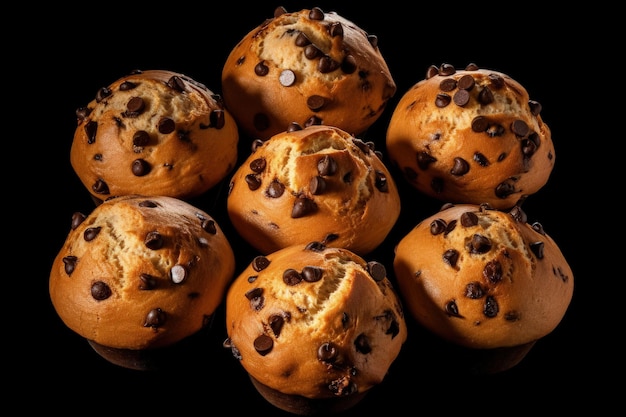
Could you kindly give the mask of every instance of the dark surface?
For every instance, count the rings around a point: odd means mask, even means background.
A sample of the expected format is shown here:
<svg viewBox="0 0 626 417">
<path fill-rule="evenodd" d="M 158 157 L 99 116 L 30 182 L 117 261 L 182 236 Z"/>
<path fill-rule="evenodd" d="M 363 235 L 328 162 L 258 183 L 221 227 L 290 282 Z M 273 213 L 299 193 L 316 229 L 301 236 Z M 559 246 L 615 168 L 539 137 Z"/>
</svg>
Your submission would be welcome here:
<svg viewBox="0 0 626 417">
<path fill-rule="evenodd" d="M 409 338 L 385 380 L 344 416 L 376 412 L 426 414 L 471 411 L 489 415 L 510 411 L 574 410 L 583 405 L 604 408 L 611 399 L 611 388 L 603 389 L 605 373 L 618 373 L 609 349 L 605 350 L 595 314 L 600 305 L 611 304 L 610 292 L 594 293 L 600 269 L 592 270 L 594 238 L 583 236 L 579 227 L 591 227 L 595 220 L 572 206 L 583 201 L 590 210 L 594 208 L 594 191 L 581 193 L 580 161 L 589 161 L 589 149 L 581 146 L 586 137 L 584 117 L 572 108 L 580 92 L 567 80 L 566 67 L 592 64 L 579 54 L 575 58 L 562 53 L 564 44 L 578 45 L 578 27 L 560 17 L 518 9 L 515 15 L 507 16 L 494 5 L 456 7 L 443 3 L 408 12 L 400 2 L 388 1 L 374 8 L 343 2 L 284 2 L 290 11 L 317 6 L 336 11 L 377 37 L 399 90 L 384 114 L 362 138 L 374 141 L 383 153 L 386 124 L 397 101 L 408 88 L 425 76 L 428 65 L 447 62 L 461 69 L 470 62 L 506 73 L 526 87 L 531 98 L 543 104 L 542 118 L 551 127 L 556 151 L 556 165 L 547 185 L 523 204 L 530 222 L 540 221 L 549 235 L 559 244 L 575 275 L 574 297 L 565 318 L 554 332 L 538 342 L 522 362 L 507 372 L 490 376 L 470 376 L 449 365 L 453 354 L 409 319 Z M 69 230 L 71 214 L 75 211 L 90 212 L 94 205 L 70 167 L 69 151 L 76 123 L 75 109 L 90 102 L 98 89 L 134 69 L 167 69 L 184 73 L 219 93 L 221 68 L 231 48 L 249 31 L 271 15 L 280 2 L 246 6 L 228 2 L 189 9 L 183 2 L 143 13 L 130 6 L 90 6 L 90 11 L 76 10 L 81 17 L 47 22 L 31 52 L 54 57 L 39 61 L 42 79 L 37 95 L 44 119 L 37 129 L 41 137 L 37 207 L 48 211 L 44 219 L 39 217 L 30 236 L 38 236 L 43 245 L 37 245 L 37 261 L 29 285 L 36 286 L 38 316 L 23 327 L 36 336 L 36 344 L 20 342 L 20 350 L 30 355 L 15 385 L 36 397 L 49 392 L 58 392 L 57 400 L 46 404 L 50 411 L 118 412 L 124 409 L 145 414 L 172 411 L 235 415 L 285 415 L 261 398 L 230 351 L 221 346 L 225 336 L 222 308 L 217 312 L 212 328 L 198 335 L 178 350 L 180 361 L 171 369 L 155 372 L 129 370 L 110 364 L 99 356 L 87 342 L 64 326 L 51 306 L 47 290 L 49 269 Z M 381 249 L 367 257 L 382 261 L 391 270 L 393 244 L 412 226 L 442 205 L 416 194 L 398 179 L 403 197 L 402 217 Z M 214 216 L 228 233 L 224 188 L 218 188 L 193 202 Z M 242 269 L 254 253 L 233 234 L 229 235 Z M 558 18 L 561 23 L 559 36 L 548 39 L 544 34 Z M 241 157 L 248 155 L 249 139 L 242 135 Z M 584 176 L 595 171 L 586 164 Z"/>
</svg>

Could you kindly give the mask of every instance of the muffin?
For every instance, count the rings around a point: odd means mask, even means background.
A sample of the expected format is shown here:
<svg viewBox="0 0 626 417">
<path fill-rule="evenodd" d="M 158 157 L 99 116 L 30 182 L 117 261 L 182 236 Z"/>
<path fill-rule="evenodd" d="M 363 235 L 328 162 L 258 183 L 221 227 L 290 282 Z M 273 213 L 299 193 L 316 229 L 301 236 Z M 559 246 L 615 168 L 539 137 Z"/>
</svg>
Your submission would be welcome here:
<svg viewBox="0 0 626 417">
<path fill-rule="evenodd" d="M 439 212 L 421 221 L 400 240 L 395 249 L 393 265 L 400 293 L 411 316 L 427 330 L 454 346 L 458 346 L 458 359 L 462 368 L 476 374 L 491 374 L 507 370 L 518 364 L 537 341 L 551 333 L 563 319 L 573 296 L 574 278 L 571 268 L 556 243 L 544 230 L 540 223 L 529 224 L 525 213 L 517 205 L 509 212 L 492 209 L 485 205 L 463 204 L 459 205 L 445 204 Z"/>
<path fill-rule="evenodd" d="M 355 405 L 373 388 L 382 383 L 407 337 L 407 330 L 401 303 L 387 276 L 385 267 L 377 261 L 367 262 L 357 255 L 345 249 L 328 247 L 318 242 L 305 245 L 294 245 L 265 256 L 257 256 L 235 280 L 228 291 L 226 299 L 226 322 L 227 338 L 224 343 L 248 374 L 255 387 L 264 398 L 277 407 L 295 414 L 309 415 L 343 411 Z"/>
<path fill-rule="evenodd" d="M 234 277 L 235 265 L 234 252 L 220 227 L 209 214 L 181 200 L 170 197 L 126 195 L 110 199 L 97 206 L 89 215 L 73 214 L 69 235 L 53 262 L 49 282 L 49 293 L 54 308 L 65 325 L 88 341 L 99 354 L 114 364 L 133 369 L 148 370 L 169 366 L 167 349 L 207 328 L 217 307 L 222 303 L 228 286 Z"/>
<path fill-rule="evenodd" d="M 485 203 L 495 208 L 506 210 L 522 202 L 528 196 L 535 193 L 545 185 L 554 167 L 555 153 L 550 130 L 541 117 L 542 105 L 538 102 L 530 99 L 527 90 L 519 83 L 504 73 L 479 68 L 472 63 L 463 70 L 456 70 L 452 65 L 444 64 L 439 67 L 431 66 L 425 79 L 412 86 L 400 99 L 392 114 L 387 130 L 386 142 L 388 155 L 393 164 L 410 184 L 423 193 L 444 202 L 479 204 Z"/>
<path fill-rule="evenodd" d="M 345 248 L 363 256 L 381 244 L 397 221 L 400 211 L 400 197 L 395 183 L 372 142 L 365 142 L 336 127 L 313 125 L 305 128 L 298 127 L 278 134 L 264 142 L 258 141 L 251 154 L 237 169 L 231 179 L 227 199 L 227 212 L 234 227 L 245 240 L 264 255 L 288 246 L 318 241 L 330 246 Z"/>
<path fill-rule="evenodd" d="M 214 93 L 202 84 L 183 74 L 165 70 L 151 70 L 132 72 L 98 91 L 95 98 L 87 106 L 76 109 L 77 123 L 69 157 L 73 169 L 96 203 L 113 196 L 136 194 L 149 196 L 162 195 L 187 200 L 205 193 L 228 175 L 236 165 L 239 135 L 236 123 L 224 106 L 220 95 Z"/>
<path fill-rule="evenodd" d="M 318 7 L 290 12 L 279 6 L 272 17 L 266 20 L 243 37 L 230 53 L 222 69 L 222 91 L 226 105 L 237 121 L 239 127 L 251 138 L 264 140 L 287 129 L 292 122 L 305 126 L 320 124 L 336 126 L 355 135 L 363 134 L 382 114 L 388 102 L 396 93 L 396 85 L 378 46 L 378 38 L 335 12 L 325 12 Z"/>
</svg>

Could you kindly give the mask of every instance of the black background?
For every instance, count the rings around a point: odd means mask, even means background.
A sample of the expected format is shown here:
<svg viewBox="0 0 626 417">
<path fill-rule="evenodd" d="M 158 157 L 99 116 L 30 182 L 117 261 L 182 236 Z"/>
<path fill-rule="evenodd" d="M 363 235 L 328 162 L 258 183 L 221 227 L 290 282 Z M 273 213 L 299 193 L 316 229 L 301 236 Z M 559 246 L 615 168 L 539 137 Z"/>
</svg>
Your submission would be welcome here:
<svg viewBox="0 0 626 417">
<path fill-rule="evenodd" d="M 37 58 L 37 100 L 44 105 L 37 122 L 27 127 L 37 131 L 36 200 L 29 204 L 38 215 L 29 236 L 38 238 L 37 251 L 20 258 L 34 274 L 20 287 L 23 292 L 38 294 L 35 307 L 30 297 L 26 309 L 38 312 L 18 332 L 34 336 L 35 342 L 6 343 L 17 348 L 15 355 L 27 353 L 13 387 L 38 397 L 47 392 L 57 392 L 56 401 L 45 402 L 49 410 L 120 411 L 159 413 L 169 410 L 207 414 L 251 412 L 260 415 L 284 415 L 257 394 L 240 365 L 224 347 L 223 306 L 216 314 L 214 325 L 183 352 L 186 358 L 182 367 L 156 372 L 135 371 L 112 365 L 95 353 L 86 341 L 64 326 L 50 304 L 47 284 L 51 265 L 69 230 L 72 212 L 90 213 L 94 204 L 70 167 L 69 152 L 76 123 L 75 109 L 93 99 L 97 90 L 134 69 L 167 69 L 187 74 L 219 94 L 222 65 L 234 45 L 282 4 L 290 11 L 319 6 L 325 11 L 336 11 L 379 38 L 379 47 L 399 88 L 384 115 L 361 138 L 375 142 L 383 154 L 386 125 L 400 96 L 425 76 L 428 65 L 448 63 L 462 69 L 470 62 L 508 74 L 527 88 L 531 98 L 543 104 L 542 118 L 551 127 L 557 162 L 547 185 L 523 204 L 530 222 L 540 221 L 549 235 L 557 242 L 573 270 L 575 282 L 574 297 L 565 317 L 555 331 L 538 342 L 521 364 L 508 371 L 493 376 L 471 376 L 447 366 L 447 351 L 409 319 L 409 339 L 381 385 L 370 392 L 363 401 L 343 415 L 361 415 L 368 412 L 389 412 L 413 415 L 469 411 L 491 414 L 510 411 L 574 410 L 583 405 L 605 408 L 615 391 L 604 384 L 608 374 L 621 375 L 600 329 L 613 295 L 598 280 L 603 279 L 599 256 L 593 254 L 597 239 L 590 232 L 598 221 L 592 163 L 594 139 L 580 104 L 582 87 L 571 74 L 570 68 L 586 67 L 591 74 L 595 65 L 583 50 L 585 36 L 577 22 L 528 4 L 503 8 L 496 3 L 484 3 L 414 5 L 407 9 L 407 2 L 388 1 L 367 7 L 362 3 L 282 1 L 244 5 L 234 2 L 193 4 L 178 1 L 164 6 L 97 4 L 75 9 L 72 15 L 43 23 L 34 43 L 26 49 Z M 402 217 L 381 249 L 367 257 L 385 262 L 390 272 L 393 244 L 412 226 L 442 205 L 411 191 L 398 179 L 403 197 Z M 214 216 L 227 233 L 231 233 L 225 209 L 224 189 L 219 188 L 193 202 Z M 235 235 L 229 235 L 241 268 L 252 259 L 253 252 Z M 250 139 L 241 135 L 241 158 L 248 155 Z M 553 33 L 556 20 L 560 26 L 558 34 Z"/>
</svg>

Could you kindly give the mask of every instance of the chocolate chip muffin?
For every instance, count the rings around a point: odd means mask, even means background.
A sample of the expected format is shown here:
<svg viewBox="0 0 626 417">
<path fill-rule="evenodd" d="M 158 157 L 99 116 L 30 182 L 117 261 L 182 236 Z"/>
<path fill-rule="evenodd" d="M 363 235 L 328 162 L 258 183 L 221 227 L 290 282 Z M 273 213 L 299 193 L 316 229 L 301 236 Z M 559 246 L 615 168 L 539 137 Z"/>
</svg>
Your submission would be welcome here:
<svg viewBox="0 0 626 417">
<path fill-rule="evenodd" d="M 259 141 L 247 159 L 240 165 L 231 179 L 227 201 L 227 211 L 233 225 L 241 236 L 264 255 L 293 244 L 320 241 L 329 246 L 342 247 L 361 255 L 369 253 L 383 242 L 399 217 L 400 211 L 400 197 L 395 183 L 372 142 L 366 142 L 336 127 L 315 125 L 304 128 L 293 125 L 293 129 L 277 134 L 265 142 Z"/>
<path fill-rule="evenodd" d="M 165 70 L 135 71 L 100 89 L 93 101 L 76 110 L 77 124 L 70 153 L 70 162 L 81 181 L 97 203 L 110 197 L 129 194 L 162 195 L 188 200 L 204 193 L 224 179 L 236 165 L 239 135 L 236 123 L 224 106 L 220 95 L 214 93 L 204 85 L 183 74 Z"/>
<path fill-rule="evenodd" d="M 539 222 L 529 224 L 525 213 L 517 206 L 507 213 L 484 205 L 461 204 L 457 205 L 445 204 L 440 211 L 421 221 L 401 239 L 395 249 L 394 268 L 399 290 L 412 317 L 429 331 L 451 344 L 460 348 L 450 355 L 450 361 L 471 372 L 483 374 L 501 372 L 518 364 L 538 340 L 550 334 L 562 320 L 572 299 L 574 287 L 574 275 L 564 255 Z"/>
<path fill-rule="evenodd" d="M 71 229 L 52 266 L 49 283 L 50 298 L 58 315 L 69 328 L 86 339 L 99 354 L 116 365 L 134 369 L 155 369 L 169 364 L 167 349 L 206 328 L 224 297 L 235 271 L 234 252 L 220 227 L 209 214 L 181 200 L 169 197 L 126 195 L 106 200 L 87 216 L 77 212 L 72 218 Z"/>
<path fill-rule="evenodd" d="M 234 281 L 227 293 L 226 304 L 226 328 L 228 336 L 224 343 L 245 370 L 261 395 L 277 407 L 295 414 L 307 415 L 342 411 L 354 406 L 373 388 L 382 383 L 407 337 L 407 330 L 401 303 L 388 278 L 385 267 L 379 262 L 366 260 L 345 249 L 327 247 L 317 241 L 306 245 L 294 245 L 265 256 L 256 256 Z"/>
<path fill-rule="evenodd" d="M 320 124 L 336 126 L 355 135 L 361 135 L 380 117 L 388 102 L 396 93 L 396 85 L 378 46 L 378 38 L 335 12 L 325 12 L 318 7 L 290 13 L 281 6 L 275 10 L 274 15 L 249 32 L 232 50 L 223 66 L 222 77 L 222 90 L 226 105 L 243 131 L 251 138 L 264 140 L 287 129 L 292 122 L 305 126 Z"/>
<path fill-rule="evenodd" d="M 540 103 L 530 99 L 527 90 L 519 83 L 504 73 L 480 68 L 471 63 L 462 71 L 449 64 L 444 64 L 439 67 L 430 66 L 425 79 L 412 86 L 400 99 L 389 122 L 386 141 L 388 154 L 392 162 L 408 182 L 418 190 L 443 202 L 480 204 L 486 203 L 497 209 L 510 209 L 543 187 L 548 180 L 555 163 L 555 152 L 549 127 L 542 120 Z"/>
</svg>

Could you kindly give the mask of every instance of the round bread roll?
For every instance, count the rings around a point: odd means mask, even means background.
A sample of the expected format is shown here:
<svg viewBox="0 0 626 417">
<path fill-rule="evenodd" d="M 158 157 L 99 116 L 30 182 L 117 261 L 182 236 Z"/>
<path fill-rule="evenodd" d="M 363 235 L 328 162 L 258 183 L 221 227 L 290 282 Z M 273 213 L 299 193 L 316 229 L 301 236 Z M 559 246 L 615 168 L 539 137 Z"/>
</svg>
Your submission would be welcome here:
<svg viewBox="0 0 626 417">
<path fill-rule="evenodd" d="M 526 214 L 517 206 L 509 212 L 495 210 L 484 205 L 457 204 L 443 206 L 441 211 L 423 220 L 403 237 L 395 248 L 394 269 L 400 293 L 405 301 L 406 308 L 419 323 L 435 334 L 456 345 L 472 349 L 487 350 L 510 347 L 516 359 L 513 363 L 493 364 L 492 372 L 508 369 L 524 357 L 515 353 L 517 346 L 526 352 L 536 341 L 552 332 L 564 317 L 573 295 L 574 279 L 572 271 L 560 249 L 539 223 L 528 224 Z"/>
<path fill-rule="evenodd" d="M 333 125 L 356 135 L 363 133 L 380 117 L 388 102 L 396 93 L 396 85 L 378 46 L 378 39 L 335 12 L 324 12 L 318 7 L 289 13 L 280 6 L 271 18 L 252 30 L 236 45 L 227 58 L 222 70 L 222 89 L 226 106 L 236 119 L 239 126 L 251 138 L 264 140 L 287 129 L 292 121 L 304 126 L 318 124 Z"/>
<path fill-rule="evenodd" d="M 465 70 L 457 70 L 451 65 L 445 64 L 438 68 L 431 65 L 425 79 L 417 83 L 402 96 L 393 112 L 387 131 L 386 144 L 390 160 L 414 187 L 425 194 L 445 202 L 479 204 L 486 203 L 497 209 L 509 209 L 536 192 L 546 184 L 555 163 L 555 153 L 549 127 L 541 120 L 541 104 L 530 99 L 526 89 L 507 75 L 493 70 L 480 69 L 471 63 Z"/>
<path fill-rule="evenodd" d="M 317 414 L 323 411 L 339 411 L 349 408 L 362 399 L 369 390 L 382 382 L 407 337 L 407 329 L 400 300 L 387 277 L 385 266 L 375 261 L 367 262 L 352 252 L 341 248 L 330 248 L 317 242 L 306 245 L 289 246 L 269 255 L 255 257 L 248 267 L 236 278 L 228 291 L 226 299 L 226 327 L 228 336 L 224 344 L 240 362 L 261 394 L 273 405 L 296 414 Z"/>
<path fill-rule="evenodd" d="M 63 246 L 54 260 L 50 275 L 49 290 L 52 303 L 61 320 L 72 330 L 87 339 L 98 353 L 116 364 L 131 368 L 142 369 L 157 362 L 147 356 L 145 363 L 141 358 L 144 353 L 172 345 L 206 327 L 225 296 L 226 290 L 233 278 L 235 267 L 234 252 L 219 226 L 210 215 L 178 199 L 162 196 L 151 197 L 128 195 L 106 200 L 87 216 L 77 213 L 72 217 L 72 227 Z"/>
<path fill-rule="evenodd" d="M 241 236 L 264 255 L 294 244 L 320 241 L 329 246 L 343 247 L 361 255 L 367 254 L 381 244 L 397 221 L 400 211 L 400 197 L 395 183 L 372 143 L 366 143 L 336 127 L 315 125 L 283 132 L 258 145 L 247 159 L 239 166 L 231 179 L 227 203 L 227 211 L 232 223 Z"/>
<path fill-rule="evenodd" d="M 238 128 L 234 119 L 224 107 L 221 97 L 211 91 L 205 86 L 182 74 L 164 70 L 135 71 L 99 91 L 93 101 L 76 111 L 78 122 L 70 153 L 71 164 L 83 184 L 98 203 L 112 196 L 132 194 L 159 195 L 188 199 L 201 195 L 225 178 L 237 163 Z"/>
</svg>

